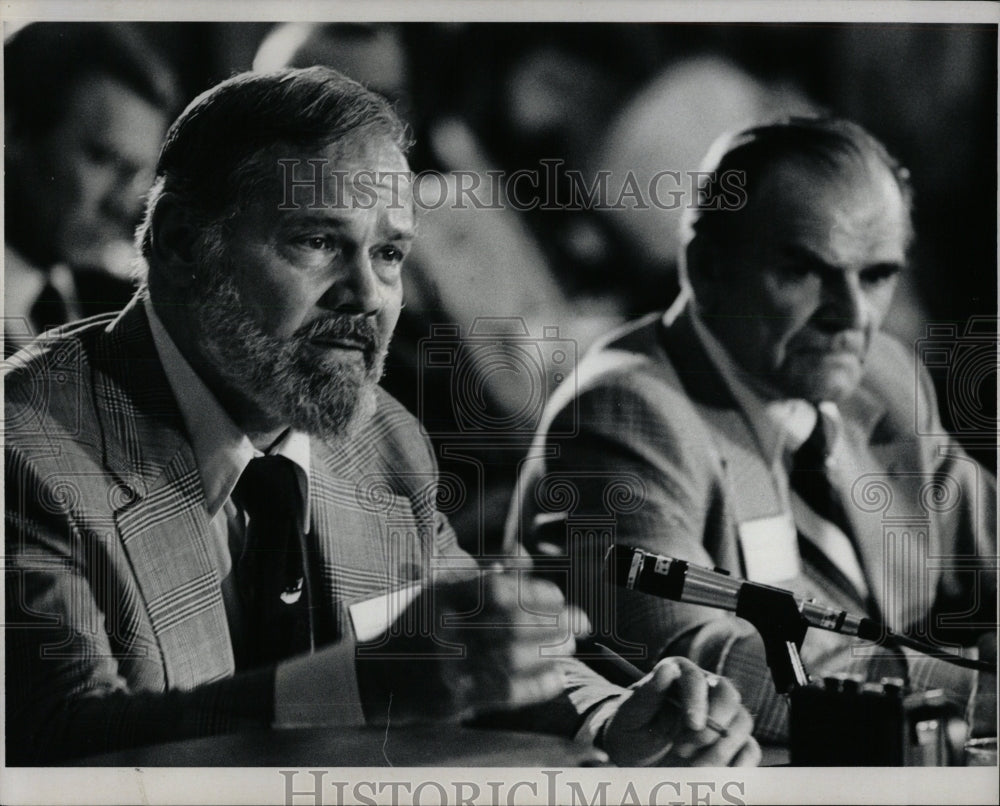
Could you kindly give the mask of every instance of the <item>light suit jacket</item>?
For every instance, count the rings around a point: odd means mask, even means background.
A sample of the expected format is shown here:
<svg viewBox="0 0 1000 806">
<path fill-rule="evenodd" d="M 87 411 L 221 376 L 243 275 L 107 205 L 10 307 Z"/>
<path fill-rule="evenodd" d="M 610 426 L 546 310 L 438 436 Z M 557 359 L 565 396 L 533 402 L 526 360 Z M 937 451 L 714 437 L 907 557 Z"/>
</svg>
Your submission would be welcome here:
<svg viewBox="0 0 1000 806">
<path fill-rule="evenodd" d="M 787 732 L 787 705 L 774 691 L 759 637 L 747 623 L 724 611 L 662 600 L 609 585 L 601 570 L 606 547 L 613 541 L 747 576 L 740 534 L 749 522 L 770 538 L 788 517 L 787 476 L 766 461 L 746 418 L 696 337 L 687 309 L 677 305 L 665 315 L 649 316 L 609 336 L 585 357 L 576 373 L 557 390 L 523 472 L 508 525 L 508 541 L 521 540 L 567 591 L 567 598 L 587 610 L 599 636 L 643 667 L 665 654 L 686 654 L 702 666 L 732 677 L 756 721 L 755 734 L 766 740 L 784 740 Z M 940 644 L 969 643 L 996 624 L 996 481 L 942 430 L 929 377 L 898 344 L 880 335 L 872 346 L 862 384 L 843 406 L 843 488 L 870 591 L 888 627 Z M 877 679 L 884 674 L 906 674 L 915 688 L 942 686 L 967 699 L 973 674 L 935 660 L 911 659 L 908 663 L 836 634 L 810 629 L 802 654 L 809 672 L 852 671 Z M 804 560 L 780 586 L 852 613 L 865 614 L 865 606 L 825 563 Z M 794 532 L 780 545 L 795 550 Z"/>
<path fill-rule="evenodd" d="M 194 455 L 154 347 L 144 311 L 135 301 L 117 317 L 98 317 L 45 336 L 11 362 L 6 375 L 7 715 L 7 763 L 36 763 L 160 741 L 267 726 L 273 718 L 274 667 L 236 673 L 218 573 L 209 557 L 210 527 Z M 464 557 L 447 520 L 436 507 L 437 474 L 432 452 L 411 415 L 379 389 L 377 413 L 355 437 L 335 444 L 312 440 L 311 537 L 321 580 L 319 601 L 328 639 L 353 642 L 348 606 L 426 576 L 433 565 Z M 565 707 L 550 712 L 575 717 L 618 688 L 581 684 L 567 686 Z M 541 727 L 572 736 L 579 719 Z"/>
</svg>

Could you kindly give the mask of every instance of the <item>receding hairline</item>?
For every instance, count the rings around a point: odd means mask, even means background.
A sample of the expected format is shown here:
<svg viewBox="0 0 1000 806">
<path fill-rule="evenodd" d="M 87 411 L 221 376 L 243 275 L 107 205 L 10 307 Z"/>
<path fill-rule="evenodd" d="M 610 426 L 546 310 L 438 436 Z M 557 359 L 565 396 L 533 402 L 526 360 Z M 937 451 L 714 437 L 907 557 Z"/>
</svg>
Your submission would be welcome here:
<svg viewBox="0 0 1000 806">
<path fill-rule="evenodd" d="M 744 203 L 738 210 L 714 209 L 710 206 L 685 210 L 678 263 L 682 287 L 693 293 L 692 279 L 704 268 L 703 263 L 727 248 L 741 249 L 747 245 L 748 228 L 754 224 L 754 205 L 782 191 L 775 183 L 782 173 L 801 179 L 804 175 L 828 186 L 840 185 L 847 194 L 859 188 L 868 189 L 888 178 L 887 188 L 894 188 L 900 200 L 904 231 L 904 249 L 909 251 L 915 238 L 913 222 L 913 196 L 908 173 L 878 140 L 859 125 L 840 119 L 793 119 L 721 136 L 709 150 L 703 170 L 710 171 L 744 170 L 745 190 Z M 699 204 L 705 204 L 706 197 L 699 191 Z"/>
<path fill-rule="evenodd" d="M 832 170 L 796 153 L 778 158 L 762 167 L 755 187 L 747 196 L 747 201 L 741 215 L 734 216 L 730 225 L 721 229 L 716 224 L 716 231 L 728 234 L 741 233 L 743 222 L 748 215 L 752 216 L 754 206 L 775 198 L 781 198 L 788 193 L 792 186 L 802 187 L 811 184 L 818 190 L 840 191 L 846 195 L 854 194 L 881 193 L 884 189 L 898 198 L 906 221 L 911 225 L 909 200 L 892 168 L 874 154 L 864 153 L 853 159 L 840 159 Z"/>
<path fill-rule="evenodd" d="M 687 209 L 682 224 L 682 253 L 695 238 L 717 241 L 738 231 L 748 209 L 777 175 L 784 171 L 814 176 L 817 182 L 832 184 L 840 183 L 849 189 L 861 183 L 878 182 L 880 175 L 887 175 L 899 193 L 906 216 L 909 240 L 913 239 L 912 222 L 913 195 L 908 173 L 878 139 L 857 124 L 845 119 L 833 118 L 798 118 L 794 117 L 720 136 L 712 145 L 701 168 L 707 174 L 741 173 L 744 202 L 737 208 L 716 206 L 719 199 L 711 185 L 699 190 L 697 206 Z"/>
</svg>

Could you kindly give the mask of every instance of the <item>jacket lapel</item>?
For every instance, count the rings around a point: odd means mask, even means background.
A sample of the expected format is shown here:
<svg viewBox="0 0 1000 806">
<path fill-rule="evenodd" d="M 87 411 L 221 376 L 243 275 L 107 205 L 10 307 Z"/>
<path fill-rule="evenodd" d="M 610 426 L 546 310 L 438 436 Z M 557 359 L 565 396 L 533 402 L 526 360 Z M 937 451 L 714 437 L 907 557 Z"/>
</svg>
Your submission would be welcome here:
<svg viewBox="0 0 1000 806">
<path fill-rule="evenodd" d="M 938 573 L 934 560 L 939 552 L 926 503 L 926 494 L 931 477 L 918 471 L 902 472 L 897 467 L 920 468 L 919 445 L 887 412 L 886 406 L 869 390 L 862 387 L 843 408 L 847 450 L 844 455 L 844 473 L 850 484 L 847 509 L 858 536 L 858 548 L 872 593 L 886 623 L 899 630 L 927 612 L 937 584 Z M 900 589 L 901 582 L 916 579 L 925 580 L 921 589 Z"/>
<path fill-rule="evenodd" d="M 131 564 L 163 656 L 167 685 L 171 688 L 187 688 L 230 675 L 235 668 L 218 573 L 209 554 L 210 527 L 193 452 L 184 435 L 183 423 L 157 356 L 145 314 L 137 296 L 108 329 L 97 348 L 94 388 L 102 426 L 104 457 L 107 468 L 118 477 L 120 495 L 112 504 L 122 544 Z"/>
<path fill-rule="evenodd" d="M 432 536 L 422 534 L 409 499 L 399 493 L 390 471 L 380 467 L 375 435 L 369 434 L 333 444 L 312 440 L 311 513 L 311 544 L 320 556 L 322 605 L 332 611 L 336 625 L 336 638 L 348 629 L 348 609 L 351 604 L 375 597 L 424 575 L 423 560 L 431 554 L 425 550 Z"/>
<path fill-rule="evenodd" d="M 691 400 L 696 404 L 703 419 L 709 427 L 712 441 L 724 468 L 728 495 L 738 523 L 782 515 L 785 511 L 782 496 L 771 469 L 763 459 L 760 448 L 748 423 L 697 337 L 685 306 L 682 312 L 670 311 L 661 332 L 663 344 Z"/>
</svg>

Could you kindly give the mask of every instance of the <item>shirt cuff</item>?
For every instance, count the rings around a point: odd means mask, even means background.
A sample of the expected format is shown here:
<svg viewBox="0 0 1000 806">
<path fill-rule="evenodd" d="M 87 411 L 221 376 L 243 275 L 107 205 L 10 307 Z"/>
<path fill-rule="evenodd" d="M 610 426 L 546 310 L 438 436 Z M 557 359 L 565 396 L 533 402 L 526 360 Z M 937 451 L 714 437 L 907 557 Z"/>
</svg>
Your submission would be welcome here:
<svg viewBox="0 0 1000 806">
<path fill-rule="evenodd" d="M 275 710 L 273 728 L 285 728 L 336 725 L 349 726 L 361 726 L 365 724 L 355 665 L 355 641 L 344 641 L 314 653 L 285 661 L 277 665 L 275 679 Z"/>
</svg>

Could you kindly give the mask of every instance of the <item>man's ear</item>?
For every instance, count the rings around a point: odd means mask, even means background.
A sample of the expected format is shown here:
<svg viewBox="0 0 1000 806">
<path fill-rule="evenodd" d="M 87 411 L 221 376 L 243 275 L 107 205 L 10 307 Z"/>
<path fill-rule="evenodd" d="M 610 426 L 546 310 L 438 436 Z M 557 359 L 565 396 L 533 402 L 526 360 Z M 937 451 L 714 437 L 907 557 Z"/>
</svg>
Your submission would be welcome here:
<svg viewBox="0 0 1000 806">
<path fill-rule="evenodd" d="M 699 309 L 703 311 L 712 311 L 715 305 L 721 281 L 721 274 L 717 251 L 704 237 L 694 237 L 685 247 L 685 270 L 690 287 Z"/>
<path fill-rule="evenodd" d="M 174 193 L 166 192 L 158 198 L 153 209 L 150 225 L 150 254 L 162 276 L 175 288 L 189 287 L 193 282 L 197 271 L 196 246 L 203 229 L 195 220 L 189 208 Z"/>
</svg>

